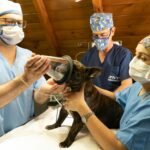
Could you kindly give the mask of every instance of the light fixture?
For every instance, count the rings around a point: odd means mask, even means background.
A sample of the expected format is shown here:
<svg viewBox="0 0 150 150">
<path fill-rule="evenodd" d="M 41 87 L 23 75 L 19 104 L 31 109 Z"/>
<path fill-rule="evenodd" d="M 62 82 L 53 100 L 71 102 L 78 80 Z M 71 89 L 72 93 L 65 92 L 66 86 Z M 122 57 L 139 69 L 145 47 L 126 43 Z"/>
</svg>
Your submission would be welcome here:
<svg viewBox="0 0 150 150">
<path fill-rule="evenodd" d="M 79 2 L 83 0 L 75 0 L 75 2 Z"/>
</svg>

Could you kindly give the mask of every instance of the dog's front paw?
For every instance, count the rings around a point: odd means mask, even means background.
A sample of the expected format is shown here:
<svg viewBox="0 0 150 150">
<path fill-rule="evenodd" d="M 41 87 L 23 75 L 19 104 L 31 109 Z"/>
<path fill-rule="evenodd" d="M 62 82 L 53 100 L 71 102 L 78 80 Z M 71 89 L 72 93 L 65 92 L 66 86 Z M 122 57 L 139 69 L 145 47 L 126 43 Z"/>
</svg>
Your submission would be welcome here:
<svg viewBox="0 0 150 150">
<path fill-rule="evenodd" d="M 70 141 L 64 141 L 60 143 L 59 146 L 63 148 L 68 147 L 73 143 Z"/>
<path fill-rule="evenodd" d="M 45 128 L 45 129 L 50 130 L 56 128 L 56 125 L 54 124 L 52 125 L 47 125 Z"/>
</svg>

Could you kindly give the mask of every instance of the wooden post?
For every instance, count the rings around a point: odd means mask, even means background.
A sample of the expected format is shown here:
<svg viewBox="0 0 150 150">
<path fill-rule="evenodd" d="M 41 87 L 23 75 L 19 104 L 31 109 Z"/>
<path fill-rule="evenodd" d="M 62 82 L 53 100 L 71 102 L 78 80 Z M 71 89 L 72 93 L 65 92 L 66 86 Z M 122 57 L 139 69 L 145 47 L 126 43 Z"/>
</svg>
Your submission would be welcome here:
<svg viewBox="0 0 150 150">
<path fill-rule="evenodd" d="M 103 12 L 103 9 L 102 0 L 92 0 L 93 5 L 95 13 L 96 12 Z"/>
<path fill-rule="evenodd" d="M 58 45 L 56 36 L 52 26 L 52 23 L 50 21 L 46 8 L 44 2 L 44 0 L 32 0 L 35 7 L 38 13 L 41 23 L 43 26 L 44 27 L 46 36 L 48 41 L 51 45 L 54 50 L 56 51 L 56 55 L 59 56 L 61 56 L 61 53 Z"/>
</svg>

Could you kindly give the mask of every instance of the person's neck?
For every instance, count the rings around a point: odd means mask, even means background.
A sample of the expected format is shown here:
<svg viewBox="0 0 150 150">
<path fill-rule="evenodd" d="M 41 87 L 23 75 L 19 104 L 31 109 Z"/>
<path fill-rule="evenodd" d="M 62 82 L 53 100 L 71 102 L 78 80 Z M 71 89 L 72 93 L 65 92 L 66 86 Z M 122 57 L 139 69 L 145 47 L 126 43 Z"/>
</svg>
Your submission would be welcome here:
<svg viewBox="0 0 150 150">
<path fill-rule="evenodd" d="M 102 64 L 104 62 L 106 57 L 108 53 L 112 48 L 113 46 L 113 42 L 111 40 L 110 42 L 105 50 L 101 52 L 100 50 L 99 53 L 99 58 Z"/>
<path fill-rule="evenodd" d="M 11 65 L 14 61 L 16 56 L 16 46 L 5 46 L 0 44 L 0 52 L 7 60 Z"/>
<path fill-rule="evenodd" d="M 142 88 L 140 92 L 139 95 L 143 95 L 145 93 L 150 92 L 150 82 L 144 84 L 143 83 Z"/>
</svg>

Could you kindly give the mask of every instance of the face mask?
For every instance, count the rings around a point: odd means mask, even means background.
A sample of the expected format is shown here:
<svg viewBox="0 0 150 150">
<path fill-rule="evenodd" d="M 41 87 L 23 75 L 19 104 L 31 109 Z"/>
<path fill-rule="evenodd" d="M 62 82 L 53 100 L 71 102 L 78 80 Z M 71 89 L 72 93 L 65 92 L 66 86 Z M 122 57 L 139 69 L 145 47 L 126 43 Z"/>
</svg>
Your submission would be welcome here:
<svg viewBox="0 0 150 150">
<path fill-rule="evenodd" d="M 149 82 L 150 82 L 150 65 L 148 65 L 142 61 L 143 60 L 136 58 L 138 57 L 134 57 L 130 63 L 129 68 L 129 74 L 131 77 L 132 78 L 136 81 L 140 82 L 142 84 Z"/>
<path fill-rule="evenodd" d="M 96 38 L 98 39 L 94 39 L 94 42 L 98 50 L 103 51 L 105 51 L 103 50 L 107 47 L 109 40 L 109 38 Z"/>
<path fill-rule="evenodd" d="M 56 83 L 61 84 L 67 82 L 69 80 L 72 73 L 73 67 L 73 61 L 70 56 L 57 57 L 49 56 L 48 56 L 50 67 L 51 68 L 47 71 L 47 75 L 54 79 Z"/>
<path fill-rule="evenodd" d="M 2 26 L 0 29 L 0 40 L 4 43 L 8 45 L 15 45 L 19 43 L 23 40 L 24 36 L 24 33 L 22 28 L 17 25 L 15 26 Z"/>
</svg>

